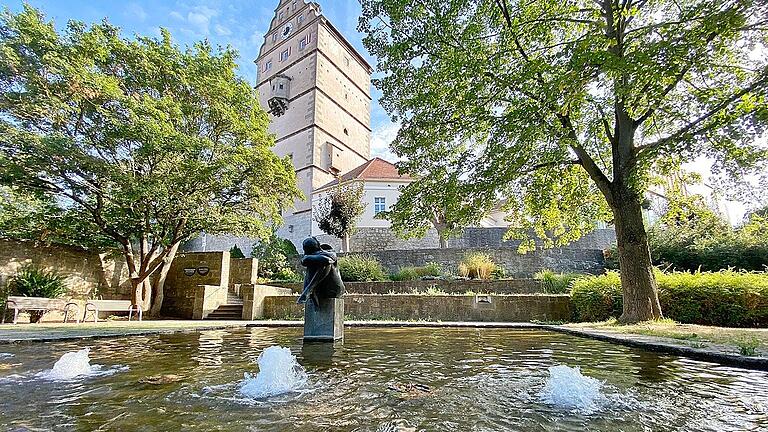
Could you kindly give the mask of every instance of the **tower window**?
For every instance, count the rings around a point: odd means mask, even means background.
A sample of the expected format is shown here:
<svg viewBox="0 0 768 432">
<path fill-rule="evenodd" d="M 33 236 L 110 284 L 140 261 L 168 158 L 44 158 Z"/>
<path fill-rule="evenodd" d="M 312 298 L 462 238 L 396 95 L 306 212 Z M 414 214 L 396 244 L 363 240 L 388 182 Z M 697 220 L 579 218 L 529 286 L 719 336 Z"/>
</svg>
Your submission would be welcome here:
<svg viewBox="0 0 768 432">
<path fill-rule="evenodd" d="M 271 61 L 267 61 L 264 66 L 264 70 L 265 72 L 270 70 L 272 67 L 272 61 L 270 60 Z"/>
<path fill-rule="evenodd" d="M 377 215 L 381 213 L 386 211 L 386 198 L 384 197 L 375 197 L 374 200 L 374 214 Z"/>
<path fill-rule="evenodd" d="M 299 24 L 303 23 L 304 19 L 304 15 L 302 14 L 301 14 L 297 17 L 297 21 Z"/>
<path fill-rule="evenodd" d="M 280 11 L 282 12 L 279 12 L 279 19 L 281 22 L 284 18 L 284 12 Z"/>
<path fill-rule="evenodd" d="M 277 33 L 273 33 L 272 37 L 272 41 L 273 43 L 277 41 Z"/>
<path fill-rule="evenodd" d="M 286 61 L 288 58 L 290 54 L 290 48 L 283 51 L 280 56 L 280 61 Z"/>
<path fill-rule="evenodd" d="M 349 132 L 347 128 L 344 128 L 343 130 L 344 134 L 348 136 L 349 134 Z"/>
<path fill-rule="evenodd" d="M 350 66 L 350 61 L 348 57 L 344 57 L 344 62 L 346 66 Z"/>
</svg>

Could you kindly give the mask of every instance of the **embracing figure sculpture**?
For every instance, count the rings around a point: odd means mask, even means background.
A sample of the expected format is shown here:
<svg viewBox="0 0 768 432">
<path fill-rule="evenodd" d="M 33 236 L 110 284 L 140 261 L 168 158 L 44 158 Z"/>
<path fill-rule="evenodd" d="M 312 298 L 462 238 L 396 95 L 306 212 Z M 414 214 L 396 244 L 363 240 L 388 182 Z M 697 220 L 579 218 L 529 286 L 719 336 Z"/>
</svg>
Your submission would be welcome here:
<svg viewBox="0 0 768 432">
<path fill-rule="evenodd" d="M 300 262 L 306 269 L 303 292 L 296 303 L 305 304 L 310 298 L 315 307 L 319 307 L 321 299 L 336 298 L 341 298 L 345 290 L 338 267 L 338 258 L 336 253 L 330 245 L 322 244 L 314 237 L 310 237 L 303 241 L 304 256 Z"/>
</svg>

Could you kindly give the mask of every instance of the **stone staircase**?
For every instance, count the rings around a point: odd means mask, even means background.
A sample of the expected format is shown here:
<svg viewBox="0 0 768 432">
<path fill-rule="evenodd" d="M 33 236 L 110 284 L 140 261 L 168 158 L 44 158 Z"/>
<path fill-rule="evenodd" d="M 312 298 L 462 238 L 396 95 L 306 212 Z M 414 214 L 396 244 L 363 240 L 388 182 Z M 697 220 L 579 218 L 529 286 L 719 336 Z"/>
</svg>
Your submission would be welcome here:
<svg viewBox="0 0 768 432">
<path fill-rule="evenodd" d="M 204 319 L 208 320 L 241 320 L 243 311 L 243 300 L 234 289 L 233 287 L 230 287 L 226 303 L 221 305 Z"/>
</svg>

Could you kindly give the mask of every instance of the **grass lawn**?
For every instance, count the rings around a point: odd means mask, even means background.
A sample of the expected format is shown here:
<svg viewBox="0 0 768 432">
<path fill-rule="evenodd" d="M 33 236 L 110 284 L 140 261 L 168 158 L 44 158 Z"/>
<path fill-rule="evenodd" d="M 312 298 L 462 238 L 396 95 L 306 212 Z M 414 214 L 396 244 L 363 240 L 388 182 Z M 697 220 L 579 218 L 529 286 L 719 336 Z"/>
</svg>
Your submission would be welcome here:
<svg viewBox="0 0 768 432">
<path fill-rule="evenodd" d="M 615 320 L 599 322 L 568 324 L 569 327 L 588 329 L 628 334 L 644 335 L 676 340 L 685 345 L 698 348 L 715 348 L 711 345 L 718 345 L 724 347 L 726 351 L 749 356 L 768 356 L 768 329 L 764 328 L 757 329 L 749 328 L 728 328 L 676 323 L 673 320 L 666 320 L 652 321 L 628 325 L 624 325 Z"/>
</svg>

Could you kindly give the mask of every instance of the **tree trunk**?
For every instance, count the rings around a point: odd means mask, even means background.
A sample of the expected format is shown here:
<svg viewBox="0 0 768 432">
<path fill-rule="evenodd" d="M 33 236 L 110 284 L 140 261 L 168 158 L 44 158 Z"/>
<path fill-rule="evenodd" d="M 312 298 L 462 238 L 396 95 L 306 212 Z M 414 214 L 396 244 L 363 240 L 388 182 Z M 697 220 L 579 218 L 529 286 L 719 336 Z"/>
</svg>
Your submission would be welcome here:
<svg viewBox="0 0 768 432">
<path fill-rule="evenodd" d="M 342 246 L 343 252 L 347 253 L 350 252 L 350 240 L 349 235 L 344 235 L 342 238 Z"/>
<path fill-rule="evenodd" d="M 161 315 L 162 304 L 164 300 L 164 285 L 169 271 L 178 249 L 180 243 L 174 243 L 171 247 L 169 252 L 165 259 L 158 276 L 155 288 L 155 297 L 152 303 L 150 314 L 153 317 L 157 317 Z"/>
<path fill-rule="evenodd" d="M 440 249 L 445 249 L 448 247 L 448 243 L 446 238 L 441 234 L 443 233 L 439 233 L 439 245 Z"/>
<path fill-rule="evenodd" d="M 643 219 L 641 206 L 637 199 L 623 197 L 617 199 L 614 203 L 614 211 L 621 279 L 623 294 L 623 313 L 619 321 L 629 323 L 658 319 L 662 317 L 656 281 L 654 275 L 648 239 Z"/>
</svg>

